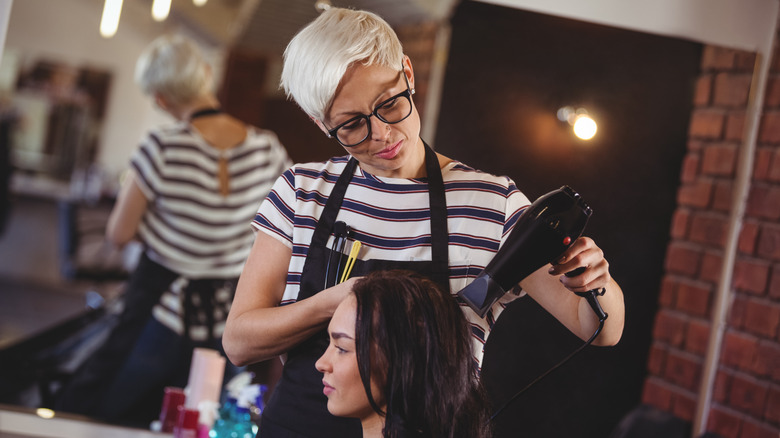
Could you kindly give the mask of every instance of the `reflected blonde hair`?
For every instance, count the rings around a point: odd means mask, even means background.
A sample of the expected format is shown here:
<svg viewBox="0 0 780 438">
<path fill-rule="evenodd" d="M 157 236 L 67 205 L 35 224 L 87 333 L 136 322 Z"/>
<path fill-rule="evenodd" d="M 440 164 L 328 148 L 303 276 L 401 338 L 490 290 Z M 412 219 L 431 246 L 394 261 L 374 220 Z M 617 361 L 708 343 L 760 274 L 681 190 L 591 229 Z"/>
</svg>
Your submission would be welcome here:
<svg viewBox="0 0 780 438">
<path fill-rule="evenodd" d="M 370 12 L 331 7 L 300 31 L 289 43 L 284 53 L 284 63 L 281 78 L 281 85 L 289 98 L 293 99 L 310 117 L 322 121 L 331 104 L 340 82 L 346 71 L 352 64 L 359 62 L 366 66 L 375 64 L 394 69 L 400 69 L 404 58 L 403 49 L 399 39 L 389 24 L 377 15 Z"/>
<path fill-rule="evenodd" d="M 198 46 L 190 40 L 180 35 L 166 35 L 157 38 L 148 46 L 144 50 L 136 62 L 135 80 L 145 94 L 152 96 L 158 93 L 167 99 L 177 104 L 186 104 L 205 93 L 209 92 L 212 84 L 211 74 Z"/>
</svg>

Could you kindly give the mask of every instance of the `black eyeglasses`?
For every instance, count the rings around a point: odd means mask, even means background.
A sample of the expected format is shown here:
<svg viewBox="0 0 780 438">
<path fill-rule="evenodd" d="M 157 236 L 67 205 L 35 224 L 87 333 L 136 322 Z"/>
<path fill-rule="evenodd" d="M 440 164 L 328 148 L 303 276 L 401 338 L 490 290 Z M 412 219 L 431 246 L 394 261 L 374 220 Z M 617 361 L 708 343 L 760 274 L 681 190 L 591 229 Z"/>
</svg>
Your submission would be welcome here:
<svg viewBox="0 0 780 438">
<path fill-rule="evenodd" d="M 408 118 L 412 111 L 412 102 L 411 95 L 414 94 L 414 90 L 410 88 L 408 79 L 402 70 L 402 74 L 406 82 L 406 90 L 393 96 L 377 105 L 371 114 L 366 115 L 362 114 L 354 117 L 328 131 L 328 137 L 336 139 L 343 147 L 354 147 L 366 140 L 371 134 L 371 126 L 370 117 L 375 116 L 384 123 L 391 124 L 396 124 Z"/>
</svg>

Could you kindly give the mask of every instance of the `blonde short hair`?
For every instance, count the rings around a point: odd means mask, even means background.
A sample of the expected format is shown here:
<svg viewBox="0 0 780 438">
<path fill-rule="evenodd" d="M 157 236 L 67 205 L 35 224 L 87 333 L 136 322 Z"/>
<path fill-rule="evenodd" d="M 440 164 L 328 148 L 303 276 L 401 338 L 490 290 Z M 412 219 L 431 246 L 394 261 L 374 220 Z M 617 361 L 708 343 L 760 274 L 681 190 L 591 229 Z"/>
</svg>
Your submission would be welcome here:
<svg viewBox="0 0 780 438">
<path fill-rule="evenodd" d="M 402 45 L 390 25 L 377 15 L 369 12 L 332 7 L 324 12 L 316 19 L 301 30 L 291 41 L 285 50 L 281 84 L 288 96 L 294 100 L 310 117 L 322 121 L 331 104 L 339 84 L 347 69 L 355 62 L 360 62 L 366 65 L 378 65 L 401 70 L 404 56 Z"/>
<path fill-rule="evenodd" d="M 210 91 L 212 81 L 208 66 L 204 59 L 198 46 L 188 39 L 180 35 L 166 35 L 157 38 L 143 51 L 136 63 L 135 80 L 145 94 L 152 95 L 159 94 L 177 104 L 187 104 L 199 96 Z"/>
</svg>

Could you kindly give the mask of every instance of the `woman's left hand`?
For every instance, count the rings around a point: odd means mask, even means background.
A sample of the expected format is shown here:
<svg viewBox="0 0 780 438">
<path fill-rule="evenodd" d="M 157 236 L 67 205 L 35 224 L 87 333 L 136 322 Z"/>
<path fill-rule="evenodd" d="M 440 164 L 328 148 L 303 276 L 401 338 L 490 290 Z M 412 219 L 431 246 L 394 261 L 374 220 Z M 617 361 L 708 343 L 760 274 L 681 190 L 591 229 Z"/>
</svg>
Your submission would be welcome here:
<svg viewBox="0 0 780 438">
<path fill-rule="evenodd" d="M 574 292 L 586 292 L 591 290 L 604 288 L 610 283 L 609 264 L 604 257 L 604 253 L 590 237 L 579 237 L 553 265 L 548 272 L 552 275 L 560 275 L 560 281 L 566 288 Z M 574 276 L 570 277 L 563 274 L 575 272 Z M 583 267 L 584 271 L 578 274 Z"/>
</svg>

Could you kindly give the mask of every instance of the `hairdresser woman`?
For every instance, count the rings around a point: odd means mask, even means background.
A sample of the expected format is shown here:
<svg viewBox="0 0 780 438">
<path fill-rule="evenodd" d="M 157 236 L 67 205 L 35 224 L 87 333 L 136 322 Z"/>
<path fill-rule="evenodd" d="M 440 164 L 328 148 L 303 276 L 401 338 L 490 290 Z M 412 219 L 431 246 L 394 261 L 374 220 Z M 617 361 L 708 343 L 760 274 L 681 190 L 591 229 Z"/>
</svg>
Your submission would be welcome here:
<svg viewBox="0 0 780 438">
<path fill-rule="evenodd" d="M 286 49 L 282 78 L 284 89 L 327 135 L 340 143 L 348 155 L 321 162 L 296 165 L 282 175 L 259 210 L 253 224 L 259 232 L 240 279 L 222 342 L 231 361 L 241 365 L 286 355 L 283 376 L 262 416 L 261 437 L 361 437 L 360 423 L 355 420 L 332 417 L 327 411 L 321 378 L 313 365 L 327 347 L 327 325 L 337 305 L 348 295 L 355 277 L 371 271 L 395 268 L 422 272 L 450 293 L 456 293 L 486 267 L 528 201 L 508 178 L 489 175 L 432 151 L 420 137 L 420 118 L 414 104 L 414 69 L 391 27 L 375 14 L 332 7 L 296 35 Z M 614 345 L 621 337 L 624 315 L 622 292 L 611 276 L 601 250 L 589 238 L 581 238 L 572 245 L 557 265 L 544 267 L 521 282 L 520 287 L 579 337 L 588 339 L 599 323 L 587 303 L 572 292 L 606 287 L 601 303 L 610 316 L 597 342 L 603 345 Z M 516 296 L 510 293 L 501 303 L 496 303 L 483 320 L 464 305 L 463 310 L 472 325 L 475 362 L 480 363 L 487 334 L 506 302 Z M 351 278 L 339 284 L 335 274 L 344 272 L 344 261 L 354 241 L 362 242 Z M 585 273 L 569 279 L 561 274 L 585 266 Z M 330 254 L 335 250 L 345 256 Z"/>
</svg>

